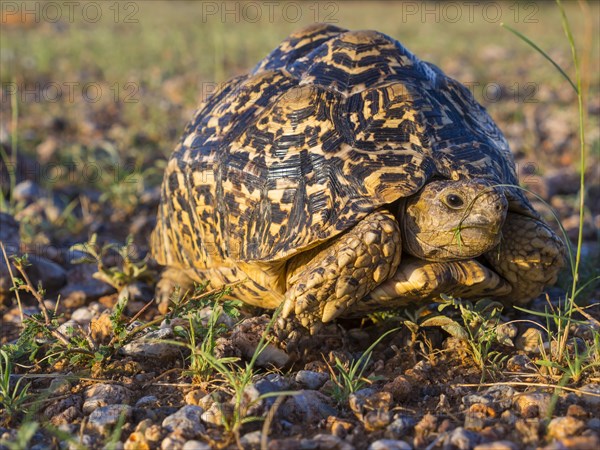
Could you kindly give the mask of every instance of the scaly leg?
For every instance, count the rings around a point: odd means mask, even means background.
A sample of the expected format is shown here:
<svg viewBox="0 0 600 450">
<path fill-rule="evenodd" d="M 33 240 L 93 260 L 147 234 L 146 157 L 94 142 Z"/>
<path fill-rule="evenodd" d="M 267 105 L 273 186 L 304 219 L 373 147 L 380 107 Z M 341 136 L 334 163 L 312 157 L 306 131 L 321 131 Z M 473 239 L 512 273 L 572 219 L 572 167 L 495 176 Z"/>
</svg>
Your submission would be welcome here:
<svg viewBox="0 0 600 450">
<path fill-rule="evenodd" d="M 297 328 L 298 322 L 313 333 L 317 330 L 320 323 L 330 321 L 341 315 L 349 307 L 361 299 L 374 288 L 395 273 L 401 257 L 401 236 L 398 224 L 394 216 L 386 211 L 377 211 L 369 215 L 349 231 L 337 239 L 330 245 L 317 251 L 309 261 L 292 269 L 278 326 L 279 335 L 283 336 Z"/>
<path fill-rule="evenodd" d="M 558 273 L 564 264 L 565 256 L 565 246 L 555 233 L 542 221 L 516 213 L 509 212 L 502 229 L 502 239 L 498 247 L 486 254 L 486 260 L 493 266 L 494 270 L 509 282 L 513 288 L 510 295 L 502 297 L 503 302 L 511 304 L 524 304 L 539 295 L 545 286 L 553 284 L 556 280 Z"/>
</svg>

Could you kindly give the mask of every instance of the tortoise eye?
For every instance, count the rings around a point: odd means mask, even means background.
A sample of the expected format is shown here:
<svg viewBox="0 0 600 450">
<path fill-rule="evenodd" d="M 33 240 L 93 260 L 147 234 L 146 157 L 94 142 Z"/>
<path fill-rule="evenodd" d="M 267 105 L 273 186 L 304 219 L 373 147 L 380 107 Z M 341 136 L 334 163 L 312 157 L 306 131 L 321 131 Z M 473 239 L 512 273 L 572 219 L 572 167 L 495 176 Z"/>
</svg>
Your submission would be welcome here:
<svg viewBox="0 0 600 450">
<path fill-rule="evenodd" d="M 461 208 L 464 204 L 463 198 L 456 194 L 448 194 L 445 199 L 445 202 L 450 208 L 457 209 Z"/>
</svg>

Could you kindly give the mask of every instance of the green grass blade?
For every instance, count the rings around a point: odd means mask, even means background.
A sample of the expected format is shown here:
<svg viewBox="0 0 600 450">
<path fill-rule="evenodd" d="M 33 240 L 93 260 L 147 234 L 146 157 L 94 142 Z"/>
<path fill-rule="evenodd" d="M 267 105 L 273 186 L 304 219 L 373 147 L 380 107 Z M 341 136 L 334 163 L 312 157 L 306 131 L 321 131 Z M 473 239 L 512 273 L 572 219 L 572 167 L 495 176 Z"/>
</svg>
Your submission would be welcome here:
<svg viewBox="0 0 600 450">
<path fill-rule="evenodd" d="M 571 85 L 577 94 L 579 92 L 577 87 L 571 79 L 559 65 L 543 50 L 532 41 L 524 35 L 515 29 L 509 26 L 504 23 L 501 23 L 501 26 L 509 31 L 514 34 L 533 48 L 538 52 L 554 66 Z"/>
</svg>

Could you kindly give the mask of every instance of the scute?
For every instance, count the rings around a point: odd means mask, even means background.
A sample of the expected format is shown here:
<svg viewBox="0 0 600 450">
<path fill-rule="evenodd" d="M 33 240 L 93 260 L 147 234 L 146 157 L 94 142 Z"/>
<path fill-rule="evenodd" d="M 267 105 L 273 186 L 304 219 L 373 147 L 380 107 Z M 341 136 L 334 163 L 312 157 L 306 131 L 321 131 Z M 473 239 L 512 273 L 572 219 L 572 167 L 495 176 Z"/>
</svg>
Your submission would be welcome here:
<svg viewBox="0 0 600 450">
<path fill-rule="evenodd" d="M 223 261 L 280 261 L 297 254 L 346 231 L 381 206 L 415 193 L 434 176 L 451 178 L 480 177 L 503 183 L 516 183 L 515 170 L 508 144 L 495 124 L 466 88 L 430 64 L 421 61 L 391 37 L 372 31 L 351 32 L 329 25 L 315 25 L 289 36 L 248 75 L 232 80 L 201 107 L 169 162 L 163 187 L 161 207 L 152 245 L 155 256 L 163 264 L 178 262 L 187 267 L 207 267 Z M 510 199 L 525 210 L 532 209 L 517 189 Z"/>
</svg>

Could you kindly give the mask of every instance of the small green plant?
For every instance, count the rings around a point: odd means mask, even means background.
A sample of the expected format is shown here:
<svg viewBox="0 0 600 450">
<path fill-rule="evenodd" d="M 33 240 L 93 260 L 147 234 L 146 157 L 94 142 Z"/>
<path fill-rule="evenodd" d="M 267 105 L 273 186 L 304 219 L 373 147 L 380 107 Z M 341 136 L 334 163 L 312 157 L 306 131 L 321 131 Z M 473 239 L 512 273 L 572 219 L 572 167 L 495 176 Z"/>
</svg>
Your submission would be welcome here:
<svg viewBox="0 0 600 450">
<path fill-rule="evenodd" d="M 256 368 L 257 361 L 269 344 L 269 333 L 281 309 L 277 309 L 268 323 L 249 362 L 242 365 L 240 359 L 236 357 L 229 357 L 219 358 L 209 352 L 210 344 L 202 344 L 198 347 L 192 347 L 191 351 L 195 354 L 192 360 L 201 361 L 202 370 L 209 369 L 220 376 L 223 383 L 222 387 L 232 395 L 232 411 L 221 410 L 222 424 L 229 438 L 234 438 L 240 449 L 240 431 L 244 425 L 251 423 L 265 420 L 265 417 L 253 415 L 252 410 L 265 399 L 297 394 L 293 391 L 281 391 L 258 395 L 255 399 L 248 399 L 247 390 L 251 385 L 257 373 Z M 217 317 L 211 321 L 216 325 Z M 211 382 L 216 384 L 216 379 Z"/>
<path fill-rule="evenodd" d="M 3 349 L 0 349 L 0 410 L 3 414 L 5 425 L 13 421 L 18 416 L 26 411 L 24 405 L 30 398 L 29 390 L 30 383 L 22 385 L 23 378 L 19 378 L 13 385 L 10 380 L 13 376 L 13 364 L 10 354 Z"/>
<path fill-rule="evenodd" d="M 503 307 L 501 303 L 486 298 L 473 303 L 467 300 L 461 300 L 442 294 L 438 310 L 440 312 L 449 307 L 456 309 L 460 314 L 461 323 L 448 316 L 438 315 L 431 315 L 420 321 L 419 326 L 439 326 L 453 336 L 467 342 L 470 356 L 482 372 L 482 382 L 487 374 L 494 375 L 500 371 L 501 364 L 508 356 L 493 349 L 494 344 L 513 345 L 509 338 L 498 332 L 501 325 L 500 316 Z"/>
<path fill-rule="evenodd" d="M 370 361 L 374 348 L 388 335 L 399 330 L 395 328 L 384 333 L 366 349 L 358 359 L 352 361 L 348 364 L 345 364 L 335 355 L 333 367 L 328 364 L 333 385 L 331 394 L 338 404 L 346 403 L 350 395 L 377 380 L 376 379 L 364 377 L 364 373 Z"/>
<path fill-rule="evenodd" d="M 225 316 L 235 320 L 239 318 L 239 308 L 242 302 L 235 300 L 222 300 L 223 296 L 227 294 L 229 290 L 221 290 L 214 295 L 200 298 L 193 311 L 188 311 L 188 329 L 181 327 L 176 327 L 175 332 L 182 335 L 189 343 L 191 349 L 189 371 L 196 382 L 208 380 L 213 373 L 214 367 L 203 355 L 213 355 L 217 338 L 226 332 L 228 328 L 221 319 Z M 208 306 L 212 308 L 207 318 L 201 317 L 202 309 Z M 200 285 L 195 288 L 195 295 L 200 296 L 206 285 Z"/>
<path fill-rule="evenodd" d="M 118 291 L 122 289 L 133 281 L 150 279 L 154 274 L 147 266 L 146 261 L 136 261 L 133 253 L 134 245 L 132 236 L 128 237 L 125 245 L 120 245 L 113 243 L 108 243 L 100 246 L 97 241 L 97 236 L 95 233 L 87 243 L 76 244 L 71 247 L 71 251 L 80 251 L 88 255 L 75 261 L 77 263 L 97 263 L 98 271 L 92 276 L 112 286 Z M 105 258 L 112 252 L 116 252 L 121 259 L 121 264 L 117 266 L 107 266 L 104 262 Z"/>
</svg>

